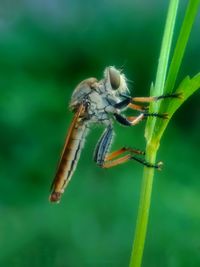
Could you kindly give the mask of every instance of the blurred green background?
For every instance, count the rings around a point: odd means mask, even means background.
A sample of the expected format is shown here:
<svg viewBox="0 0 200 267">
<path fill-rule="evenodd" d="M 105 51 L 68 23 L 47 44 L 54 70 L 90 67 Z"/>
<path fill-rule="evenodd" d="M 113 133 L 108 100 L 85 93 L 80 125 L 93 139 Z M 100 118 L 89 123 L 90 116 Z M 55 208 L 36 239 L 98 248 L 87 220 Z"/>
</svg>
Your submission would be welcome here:
<svg viewBox="0 0 200 267">
<path fill-rule="evenodd" d="M 68 104 L 72 92 L 77 83 L 83 79 L 92 76 L 101 78 L 104 68 L 109 65 L 114 65 L 119 68 L 123 66 L 126 76 L 134 82 L 130 84 L 131 94 L 139 96 L 149 95 L 150 83 L 154 80 L 168 3 L 168 1 L 125 0 L 121 1 L 26 0 L 22 1 L 1 0 L 0 5 L 0 181 L 0 266 L 22 267 L 27 266 L 72 267 L 95 266 L 99 267 L 116 266 L 128 266 L 137 212 L 142 172 L 142 166 L 133 162 L 108 170 L 99 169 L 92 160 L 93 150 L 103 128 L 94 127 L 87 139 L 86 145 L 74 176 L 59 205 L 53 205 L 48 202 L 49 191 L 72 115 L 68 109 Z M 143 266 L 153 267 L 158 266 L 166 267 L 200 266 L 200 173 L 199 169 L 200 97 L 198 91 L 182 107 L 173 118 L 163 138 L 158 158 L 165 163 L 164 171 L 156 173 L 154 185 L 149 227 L 143 262 Z M 198 16 L 193 29 L 179 77 L 179 81 L 188 74 L 194 76 L 200 69 L 200 17 Z M 144 136 L 144 123 L 136 127 L 128 129 L 115 124 L 116 134 L 113 150 L 125 145 L 143 149 L 145 145 Z M 181 1 L 175 35 L 177 35 L 187 1 Z"/>
</svg>

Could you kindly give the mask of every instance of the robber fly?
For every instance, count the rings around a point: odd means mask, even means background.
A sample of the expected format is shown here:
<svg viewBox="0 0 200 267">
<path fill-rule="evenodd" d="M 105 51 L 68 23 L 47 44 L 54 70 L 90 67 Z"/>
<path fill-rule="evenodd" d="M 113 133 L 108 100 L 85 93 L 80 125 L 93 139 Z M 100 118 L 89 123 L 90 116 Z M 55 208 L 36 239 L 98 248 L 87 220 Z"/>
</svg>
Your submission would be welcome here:
<svg viewBox="0 0 200 267">
<path fill-rule="evenodd" d="M 128 148 L 124 147 L 116 151 L 109 153 L 114 133 L 113 128 L 113 122 L 116 121 L 124 126 L 134 126 L 144 119 L 150 116 L 166 119 L 168 114 L 148 113 L 148 107 L 143 106 L 139 103 L 147 103 L 167 98 L 175 98 L 179 96 L 176 94 L 171 94 L 154 97 L 132 97 L 130 96 L 125 75 L 114 67 L 110 66 L 105 69 L 103 79 L 99 81 L 95 78 L 89 78 L 81 82 L 75 89 L 71 97 L 70 108 L 75 114 L 68 131 L 65 143 L 55 178 L 52 183 L 50 199 L 51 202 L 59 202 L 60 199 L 73 174 L 80 156 L 81 151 L 84 145 L 85 138 L 87 134 L 91 124 L 102 124 L 106 127 L 96 146 L 94 153 L 94 160 L 101 168 L 109 168 L 126 162 L 130 160 L 134 160 L 148 167 L 151 167 L 159 169 L 162 163 L 152 164 L 134 155 L 144 155 L 144 152 L 136 149 Z M 130 108 L 139 112 L 139 115 L 134 117 L 125 117 L 122 113 L 126 108 Z"/>
</svg>

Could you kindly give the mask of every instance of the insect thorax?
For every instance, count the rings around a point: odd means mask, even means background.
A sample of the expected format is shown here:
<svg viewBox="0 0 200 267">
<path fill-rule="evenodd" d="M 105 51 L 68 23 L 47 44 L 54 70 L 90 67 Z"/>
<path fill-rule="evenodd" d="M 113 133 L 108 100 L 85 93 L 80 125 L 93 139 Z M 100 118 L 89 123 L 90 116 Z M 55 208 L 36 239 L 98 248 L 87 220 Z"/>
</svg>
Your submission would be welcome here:
<svg viewBox="0 0 200 267">
<path fill-rule="evenodd" d="M 86 112 L 88 116 L 88 119 L 92 122 L 96 122 L 107 123 L 113 113 L 117 113 L 121 111 L 115 109 L 115 104 L 120 102 L 122 100 L 120 96 L 121 93 L 128 92 L 125 76 L 118 70 L 113 67 L 107 67 L 104 72 L 104 78 L 99 81 L 95 78 L 90 78 L 83 81 L 76 87 L 73 93 L 71 98 L 70 107 L 74 110 L 81 104 L 84 102 L 87 102 L 87 108 Z"/>
<path fill-rule="evenodd" d="M 97 82 L 97 80 L 93 78 L 84 81 L 79 84 L 73 93 L 70 105 L 71 108 L 75 107 L 79 105 L 86 100 L 87 104 L 87 110 L 88 118 L 91 122 L 95 122 L 106 123 L 107 120 L 110 120 L 110 116 L 109 114 L 114 112 L 115 111 L 114 104 L 119 102 L 120 98 L 115 95 L 112 91 L 110 93 L 106 88 L 104 82 L 104 80 Z M 93 83 L 90 83 L 92 79 Z"/>
</svg>

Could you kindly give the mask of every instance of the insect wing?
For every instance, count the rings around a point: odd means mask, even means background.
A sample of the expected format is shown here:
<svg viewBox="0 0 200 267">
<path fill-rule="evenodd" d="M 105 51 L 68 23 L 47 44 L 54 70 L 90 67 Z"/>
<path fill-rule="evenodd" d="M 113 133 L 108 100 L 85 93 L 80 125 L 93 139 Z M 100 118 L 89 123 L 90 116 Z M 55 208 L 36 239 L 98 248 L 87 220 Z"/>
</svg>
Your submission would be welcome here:
<svg viewBox="0 0 200 267">
<path fill-rule="evenodd" d="M 56 175 L 51 187 L 52 192 L 50 196 L 50 201 L 53 202 L 59 202 L 60 199 L 66 185 L 67 180 L 69 177 L 66 178 L 66 169 L 69 172 L 73 171 L 69 168 L 72 168 L 72 166 L 68 166 L 70 162 L 71 161 L 66 161 L 66 157 L 70 156 L 69 154 L 68 156 L 70 150 L 69 150 L 68 146 L 72 144 L 70 144 L 73 135 L 76 130 L 77 125 L 80 124 L 83 118 L 82 117 L 85 111 L 85 105 L 81 104 L 75 114 L 68 131 L 65 142 L 63 150 L 61 154 L 61 156 Z M 72 163 L 74 160 L 73 158 Z"/>
</svg>

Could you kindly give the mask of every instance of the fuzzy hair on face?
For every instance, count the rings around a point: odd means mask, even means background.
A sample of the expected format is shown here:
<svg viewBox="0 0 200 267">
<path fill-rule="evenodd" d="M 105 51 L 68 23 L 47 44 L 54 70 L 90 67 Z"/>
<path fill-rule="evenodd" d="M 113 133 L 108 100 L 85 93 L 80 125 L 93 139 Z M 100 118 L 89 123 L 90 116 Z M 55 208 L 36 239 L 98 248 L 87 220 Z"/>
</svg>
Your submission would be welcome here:
<svg viewBox="0 0 200 267">
<path fill-rule="evenodd" d="M 104 76 L 106 81 L 106 86 L 112 89 L 113 91 L 113 89 L 120 94 L 127 93 L 129 93 L 129 90 L 127 84 L 127 80 L 124 74 L 119 70 L 117 70 L 114 66 L 110 66 L 106 68 L 104 72 Z"/>
</svg>

